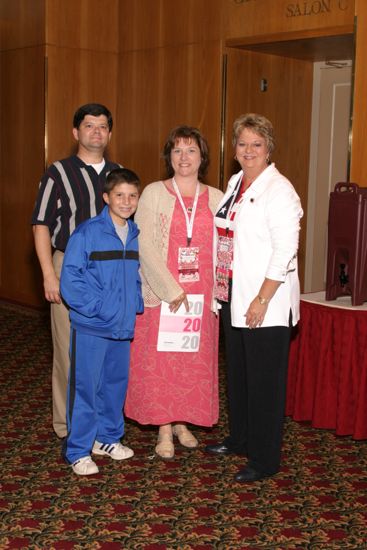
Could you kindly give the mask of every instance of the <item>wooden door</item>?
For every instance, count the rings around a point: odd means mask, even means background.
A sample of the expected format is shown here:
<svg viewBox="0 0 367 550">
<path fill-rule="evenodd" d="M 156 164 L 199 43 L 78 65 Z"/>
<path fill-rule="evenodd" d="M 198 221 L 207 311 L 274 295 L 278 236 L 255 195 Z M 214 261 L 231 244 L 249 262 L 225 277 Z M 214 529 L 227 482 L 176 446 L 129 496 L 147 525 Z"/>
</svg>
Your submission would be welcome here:
<svg viewBox="0 0 367 550">
<path fill-rule="evenodd" d="M 305 253 L 307 197 L 312 97 L 313 63 L 311 61 L 234 49 L 227 49 L 226 54 L 226 104 L 224 120 L 224 189 L 229 176 L 240 168 L 233 158 L 233 148 L 231 143 L 232 123 L 238 116 L 247 112 L 256 112 L 265 116 L 274 124 L 276 147 L 272 159 L 280 171 L 291 181 L 300 197 L 304 210 L 300 240 L 299 263 L 301 286 L 303 286 Z"/>
</svg>

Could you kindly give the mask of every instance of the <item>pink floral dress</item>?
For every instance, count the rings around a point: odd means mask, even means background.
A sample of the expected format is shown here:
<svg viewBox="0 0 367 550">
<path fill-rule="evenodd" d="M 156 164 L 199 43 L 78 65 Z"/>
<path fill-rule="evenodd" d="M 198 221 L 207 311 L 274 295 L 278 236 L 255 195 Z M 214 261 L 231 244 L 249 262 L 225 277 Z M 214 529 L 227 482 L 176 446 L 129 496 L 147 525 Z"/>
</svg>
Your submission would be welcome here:
<svg viewBox="0 0 367 550">
<path fill-rule="evenodd" d="M 213 289 L 213 263 L 212 259 L 213 241 L 213 216 L 208 205 L 208 189 L 199 196 L 195 219 L 191 246 L 199 246 L 199 266 L 200 280 L 196 282 L 181 284 L 187 294 L 204 294 L 204 307 L 199 351 L 195 352 L 157 352 L 157 343 L 160 315 L 160 307 L 146 307 L 144 314 L 137 317 L 134 342 L 132 343 L 129 382 L 124 414 L 142 424 L 152 424 L 159 425 L 179 421 L 204 426 L 211 426 L 218 421 L 218 343 L 219 319 L 210 309 Z M 169 236 L 168 267 L 178 281 L 178 248 L 186 246 L 186 226 L 185 219 L 180 203 L 176 200 Z M 184 198 L 185 207 L 190 207 L 194 199 Z"/>
</svg>

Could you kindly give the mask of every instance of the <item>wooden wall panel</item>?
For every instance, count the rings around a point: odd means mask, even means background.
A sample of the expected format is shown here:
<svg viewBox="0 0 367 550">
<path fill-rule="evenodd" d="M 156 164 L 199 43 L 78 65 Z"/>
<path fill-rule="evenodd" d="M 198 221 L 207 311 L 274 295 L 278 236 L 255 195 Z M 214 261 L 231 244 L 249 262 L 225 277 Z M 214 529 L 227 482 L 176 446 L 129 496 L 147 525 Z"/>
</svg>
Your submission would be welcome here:
<svg viewBox="0 0 367 550">
<path fill-rule="evenodd" d="M 118 152 L 124 164 L 136 170 L 145 184 L 164 176 L 164 165 L 160 161 L 163 145 L 170 130 L 181 123 L 199 127 L 207 139 L 211 150 L 211 163 L 207 181 L 218 187 L 220 124 L 221 68 L 220 43 L 204 43 L 127 53 L 121 56 L 121 65 L 118 88 L 121 92 L 118 96 Z"/>
<path fill-rule="evenodd" d="M 161 22 L 161 5 L 162 1 L 140 0 L 121 0 L 119 7 L 119 52 L 143 50 L 141 49 L 153 49 L 161 46 L 162 41 L 161 36 L 162 31 Z"/>
<path fill-rule="evenodd" d="M 221 81 L 221 52 L 219 43 L 204 43 L 178 47 L 166 48 L 164 54 L 164 62 L 162 70 L 162 80 L 164 84 L 160 98 L 161 108 L 161 130 L 163 134 L 163 142 L 172 127 L 181 124 L 186 124 L 198 127 L 202 132 L 208 141 L 211 153 L 211 161 L 208 174 L 208 182 L 218 187 L 219 161 L 220 115 Z"/>
<path fill-rule="evenodd" d="M 367 187 L 367 171 L 366 154 L 367 132 L 367 59 L 366 55 L 367 33 L 367 4 L 365 0 L 356 0 L 357 29 L 356 38 L 356 49 L 353 110 L 352 135 L 351 166 L 350 180 L 363 187 Z"/>
<path fill-rule="evenodd" d="M 118 42 L 118 22 L 119 0 L 46 0 L 47 9 L 46 36 L 46 43 L 60 47 L 74 48 L 105 52 L 117 52 Z"/>
<path fill-rule="evenodd" d="M 226 0 L 187 0 L 183 2 L 172 2 L 172 0 L 120 0 L 119 25 L 120 32 L 119 41 L 120 52 L 177 45 L 220 40 L 223 36 L 223 24 L 225 20 L 223 11 L 226 6 Z"/>
<path fill-rule="evenodd" d="M 0 5 L 0 50 L 9 50 L 39 45 L 43 45 L 45 41 L 45 0 L 1 0 Z"/>
<path fill-rule="evenodd" d="M 354 0 L 313 0 L 293 2 L 286 0 L 223 0 L 225 4 L 226 25 L 224 31 L 226 39 L 266 35 L 271 34 L 288 33 L 292 31 L 299 31 L 303 30 L 311 35 L 313 29 L 331 28 L 347 25 L 353 25 L 354 15 Z"/>
<path fill-rule="evenodd" d="M 36 192 L 44 164 L 44 47 L 37 47 L 4 52 L 0 54 L 2 74 L 7 77 L 1 80 L 1 123 L 0 127 L 1 147 L 1 166 L 0 255 L 1 259 L 0 280 L 0 297 L 32 305 L 39 305 L 42 301 L 41 278 L 37 260 L 33 248 L 33 240 L 30 222 Z"/>
<path fill-rule="evenodd" d="M 233 150 L 231 139 L 233 121 L 240 115 L 249 112 L 257 112 L 266 116 L 274 126 L 276 141 L 276 148 L 272 159 L 278 168 L 292 183 L 300 196 L 305 213 L 303 217 L 299 257 L 301 280 L 303 280 L 305 251 L 309 155 L 312 96 L 313 65 L 311 62 L 235 50 L 227 50 L 227 92 L 225 173 L 227 178 L 241 167 L 233 160 Z M 265 93 L 260 91 L 260 81 L 263 77 L 267 79 L 268 89 Z"/>
<path fill-rule="evenodd" d="M 64 157 L 75 151 L 76 144 L 72 135 L 72 121 L 75 110 L 83 103 L 96 102 L 105 104 L 113 114 L 115 124 L 117 117 L 117 67 L 118 59 L 117 54 L 105 52 L 52 47 L 47 47 L 47 82 L 46 86 L 47 108 L 47 156 L 46 160 L 48 164 L 56 160 Z M 116 127 L 114 125 L 112 137 L 108 152 L 109 158 L 119 161 L 116 157 Z"/>
<path fill-rule="evenodd" d="M 121 55 L 119 59 L 119 67 L 117 85 L 118 92 L 117 97 L 117 114 L 115 136 L 117 147 L 117 155 L 123 165 L 136 171 L 144 185 L 158 178 L 160 170 L 160 103 L 159 98 L 161 90 L 160 71 L 162 50 L 153 49 L 126 53 Z"/>
<path fill-rule="evenodd" d="M 223 23 L 225 19 L 223 13 L 225 6 L 222 0 L 187 0 L 184 2 L 173 2 L 170 0 L 163 0 L 162 5 L 162 45 L 189 44 L 215 41 L 220 40 L 223 36 Z"/>
</svg>

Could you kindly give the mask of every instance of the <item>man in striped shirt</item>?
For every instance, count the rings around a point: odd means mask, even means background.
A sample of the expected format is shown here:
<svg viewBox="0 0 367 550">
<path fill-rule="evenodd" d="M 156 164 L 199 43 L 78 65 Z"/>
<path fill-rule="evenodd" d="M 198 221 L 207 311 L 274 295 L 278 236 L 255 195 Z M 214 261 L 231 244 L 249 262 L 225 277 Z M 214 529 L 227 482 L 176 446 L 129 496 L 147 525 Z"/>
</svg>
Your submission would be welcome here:
<svg viewBox="0 0 367 550">
<path fill-rule="evenodd" d="M 102 196 L 104 183 L 108 173 L 120 165 L 107 161 L 103 155 L 110 140 L 113 122 L 111 112 L 102 104 L 87 104 L 77 109 L 73 121 L 73 135 L 78 144 L 77 154 L 53 163 L 48 169 L 41 180 L 32 219 L 35 247 L 42 271 L 45 297 L 51 304 L 51 325 L 53 344 L 52 394 L 53 400 L 53 428 L 60 438 L 67 436 L 66 421 L 66 400 L 69 365 L 69 342 L 70 332 L 69 315 L 60 295 L 59 280 L 65 249 L 70 235 L 80 223 L 100 213 L 104 205 Z"/>
</svg>

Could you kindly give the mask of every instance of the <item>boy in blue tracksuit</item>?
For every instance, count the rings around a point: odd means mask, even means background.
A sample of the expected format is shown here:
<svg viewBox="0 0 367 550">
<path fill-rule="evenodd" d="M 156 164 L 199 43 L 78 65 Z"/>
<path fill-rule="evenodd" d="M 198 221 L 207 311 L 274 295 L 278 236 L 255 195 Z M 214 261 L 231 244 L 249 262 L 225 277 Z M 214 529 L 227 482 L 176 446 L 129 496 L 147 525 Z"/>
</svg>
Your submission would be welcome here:
<svg viewBox="0 0 367 550">
<path fill-rule="evenodd" d="M 72 235 L 66 248 L 60 282 L 62 296 L 70 309 L 71 332 L 70 349 L 70 370 L 68 388 L 67 418 L 68 434 L 64 442 L 63 456 L 77 475 L 90 475 L 98 472 L 98 468 L 90 454 L 105 455 L 117 460 L 122 460 L 133 456 L 133 451 L 120 443 L 124 430 L 123 406 L 127 389 L 130 349 L 130 341 L 133 337 L 136 314 L 143 312 L 143 304 L 139 272 L 138 229 L 135 223 L 128 219 L 136 211 L 139 195 L 139 180 L 135 172 L 122 168 L 111 170 L 106 179 L 103 197 L 106 204 L 101 214 L 79 225 Z"/>
</svg>

